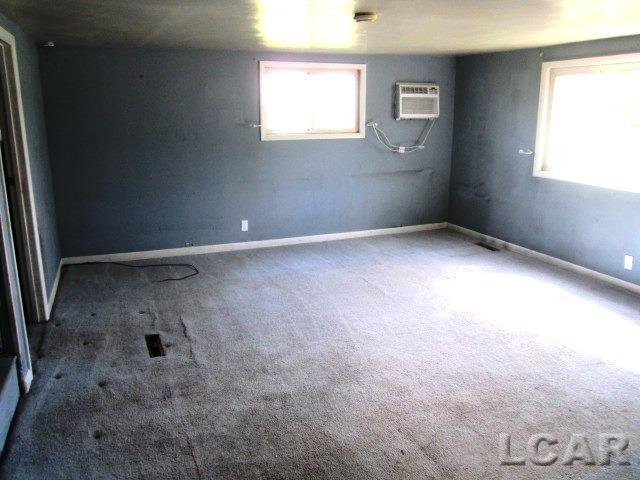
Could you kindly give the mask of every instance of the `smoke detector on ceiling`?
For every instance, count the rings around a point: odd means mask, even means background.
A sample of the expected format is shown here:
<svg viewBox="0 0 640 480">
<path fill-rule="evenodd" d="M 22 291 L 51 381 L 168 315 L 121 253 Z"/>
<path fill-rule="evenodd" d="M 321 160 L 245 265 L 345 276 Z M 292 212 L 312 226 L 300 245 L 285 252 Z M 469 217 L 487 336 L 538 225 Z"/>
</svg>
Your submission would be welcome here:
<svg viewBox="0 0 640 480">
<path fill-rule="evenodd" d="M 359 23 L 360 22 L 374 22 L 378 19 L 378 14 L 374 12 L 356 12 L 354 16 L 354 20 Z"/>
</svg>

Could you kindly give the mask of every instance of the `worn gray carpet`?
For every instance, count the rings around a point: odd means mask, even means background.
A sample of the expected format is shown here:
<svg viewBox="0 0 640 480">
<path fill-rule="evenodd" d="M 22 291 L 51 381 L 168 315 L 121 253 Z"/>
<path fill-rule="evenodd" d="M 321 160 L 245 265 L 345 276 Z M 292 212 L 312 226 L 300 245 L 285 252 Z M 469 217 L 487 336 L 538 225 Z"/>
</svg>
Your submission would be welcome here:
<svg viewBox="0 0 640 480">
<path fill-rule="evenodd" d="M 52 322 L 30 331 L 36 372 L 32 392 L 23 400 L 1 471 L 6 479 L 195 479 L 625 479 L 640 478 L 640 298 L 574 274 L 505 251 L 491 252 L 450 231 L 432 232 L 179 258 L 197 265 L 202 274 L 180 282 L 153 283 L 168 274 L 180 275 L 181 269 L 136 270 L 113 266 L 78 266 L 65 269 Z M 597 459 L 599 433 L 625 434 L 630 440 L 626 465 L 586 465 L 579 460 L 570 465 L 500 466 L 499 434 L 511 434 L 513 455 L 523 455 L 527 439 L 536 432 L 554 434 L 560 443 L 551 447 L 562 457 L 572 434 L 584 434 Z M 160 333 L 167 356 L 149 358 L 144 335 Z"/>
</svg>

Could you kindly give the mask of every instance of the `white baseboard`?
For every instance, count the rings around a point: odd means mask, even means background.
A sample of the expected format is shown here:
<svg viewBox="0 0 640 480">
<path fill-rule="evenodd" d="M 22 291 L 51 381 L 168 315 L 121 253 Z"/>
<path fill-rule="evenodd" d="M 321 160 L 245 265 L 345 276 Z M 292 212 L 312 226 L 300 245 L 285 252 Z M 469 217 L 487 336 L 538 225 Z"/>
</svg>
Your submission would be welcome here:
<svg viewBox="0 0 640 480">
<path fill-rule="evenodd" d="M 584 275 L 640 295 L 640 285 L 635 284 L 612 276 L 595 271 L 549 255 L 545 254 L 493 237 L 454 224 L 448 223 L 448 228 L 468 236 L 482 241 L 490 245 L 524 255 L 567 270 Z"/>
<path fill-rule="evenodd" d="M 46 306 L 46 320 L 48 321 L 50 318 L 53 306 L 57 293 L 59 283 L 61 274 L 62 267 L 64 263 L 64 259 L 61 259 L 59 263 L 58 267 L 52 288 L 49 294 Z"/>
<path fill-rule="evenodd" d="M 221 244 L 144 251 L 62 258 L 62 265 L 69 265 L 90 262 L 129 261 L 214 253 L 275 247 L 290 245 L 322 242 L 376 236 L 407 233 L 414 232 L 441 229 L 448 227 L 446 222 L 379 229 L 306 236 Z"/>
</svg>

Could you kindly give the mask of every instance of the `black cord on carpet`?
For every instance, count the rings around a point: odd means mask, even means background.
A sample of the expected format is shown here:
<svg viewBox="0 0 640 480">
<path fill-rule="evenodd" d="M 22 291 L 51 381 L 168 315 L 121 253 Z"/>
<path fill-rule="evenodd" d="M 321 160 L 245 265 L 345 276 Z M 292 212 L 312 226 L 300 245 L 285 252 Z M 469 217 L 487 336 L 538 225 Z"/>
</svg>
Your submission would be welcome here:
<svg viewBox="0 0 640 480">
<path fill-rule="evenodd" d="M 95 262 L 86 262 L 67 265 L 68 266 L 98 265 L 107 264 L 133 268 L 146 268 L 169 267 L 185 267 L 190 268 L 194 271 L 187 275 L 177 278 L 171 278 L 171 277 L 156 281 L 156 283 L 184 280 L 199 274 L 200 273 L 197 267 L 193 264 L 181 263 L 165 263 L 157 264 L 135 265 L 118 262 L 101 262 L 97 261 Z"/>
</svg>

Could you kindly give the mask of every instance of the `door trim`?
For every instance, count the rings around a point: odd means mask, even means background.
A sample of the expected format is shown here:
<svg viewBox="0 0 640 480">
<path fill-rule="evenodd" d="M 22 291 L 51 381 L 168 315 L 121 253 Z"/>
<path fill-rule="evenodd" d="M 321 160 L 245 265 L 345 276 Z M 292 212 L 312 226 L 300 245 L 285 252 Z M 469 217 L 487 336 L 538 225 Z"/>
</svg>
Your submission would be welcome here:
<svg viewBox="0 0 640 480">
<path fill-rule="evenodd" d="M 5 134 L 12 156 L 4 161 L 12 162 L 13 169 L 16 173 L 16 185 L 18 192 L 18 204 L 21 239 L 25 247 L 27 278 L 28 291 L 23 293 L 28 309 L 30 320 L 37 322 L 43 322 L 49 319 L 47 296 L 40 241 L 39 237 L 32 182 L 20 83 L 16 44 L 14 36 L 0 26 L 0 79 L 4 82 L 3 86 L 7 94 L 8 100 L 7 108 L 9 128 Z"/>
<path fill-rule="evenodd" d="M 14 238 L 4 172 L 0 176 L 0 223 L 2 227 L 0 231 L 0 257 L 2 281 L 5 296 L 1 301 L 6 304 L 7 318 L 3 318 L 2 332 L 3 350 L 3 356 L 15 357 L 17 361 L 17 367 L 22 386 L 22 390 L 25 394 L 29 390 L 33 376 L 23 305 L 23 300 L 15 252 Z M 0 169 L 4 168 L 4 158 L 0 152 Z"/>
</svg>

